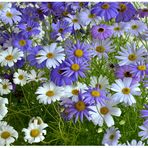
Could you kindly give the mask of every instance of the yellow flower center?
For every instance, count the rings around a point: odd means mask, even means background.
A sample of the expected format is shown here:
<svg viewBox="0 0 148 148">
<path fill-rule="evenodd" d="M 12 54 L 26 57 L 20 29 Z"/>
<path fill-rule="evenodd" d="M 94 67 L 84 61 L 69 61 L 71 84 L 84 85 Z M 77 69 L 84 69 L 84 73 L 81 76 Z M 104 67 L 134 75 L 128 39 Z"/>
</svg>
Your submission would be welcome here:
<svg viewBox="0 0 148 148">
<path fill-rule="evenodd" d="M 7 11 L 6 16 L 10 18 L 14 17 L 13 16 L 13 14 Z"/>
<path fill-rule="evenodd" d="M 106 107 L 101 107 L 100 109 L 100 113 L 104 115 L 106 115 L 109 111 L 110 110 Z"/>
<path fill-rule="evenodd" d="M 73 89 L 72 92 L 73 95 L 78 95 L 79 94 L 79 90 L 77 89 Z"/>
<path fill-rule="evenodd" d="M 49 91 L 46 92 L 46 96 L 50 97 L 54 96 L 54 91 L 49 90 Z"/>
<path fill-rule="evenodd" d="M 3 4 L 0 4 L 0 10 L 4 9 L 3 8 Z"/>
<path fill-rule="evenodd" d="M 89 13 L 88 18 L 95 18 L 96 15 L 94 14 L 90 14 Z"/>
<path fill-rule="evenodd" d="M 81 68 L 80 67 L 78 64 L 72 64 L 71 67 L 72 70 L 77 71 Z"/>
<path fill-rule="evenodd" d="M 30 133 L 31 137 L 35 137 L 34 138 L 40 135 L 40 130 L 38 129 L 33 129 L 33 131 L 32 129 Z"/>
<path fill-rule="evenodd" d="M 99 97 L 100 96 L 100 92 L 99 92 L 95 90 L 94 89 L 91 93 L 92 96 L 95 97 Z"/>
<path fill-rule="evenodd" d="M 6 139 L 10 137 L 11 136 L 10 132 L 6 131 L 5 131 L 1 133 L 1 138 Z"/>
<path fill-rule="evenodd" d="M 122 3 L 118 6 L 120 7 L 119 12 L 125 12 L 127 8 L 125 4 Z"/>
<path fill-rule="evenodd" d="M 81 49 L 77 49 L 76 51 L 75 49 L 74 55 L 78 57 L 82 57 L 83 55 L 83 51 Z"/>
<path fill-rule="evenodd" d="M 130 27 L 134 30 L 135 30 L 139 27 L 137 25 L 133 25 Z"/>
<path fill-rule="evenodd" d="M 65 11 L 61 14 L 63 14 L 63 16 L 66 16 L 70 13 L 66 11 Z"/>
<path fill-rule="evenodd" d="M 48 8 L 51 9 L 52 8 L 52 4 L 50 3 L 48 3 Z"/>
<path fill-rule="evenodd" d="M 103 28 L 99 28 L 98 31 L 99 32 L 104 32 L 104 29 Z"/>
<path fill-rule="evenodd" d="M 113 140 L 115 136 L 112 134 L 111 134 L 109 138 L 109 139 Z"/>
<path fill-rule="evenodd" d="M 75 104 L 75 108 L 79 111 L 81 111 L 85 110 L 86 106 L 84 102 L 83 101 L 79 101 Z"/>
<path fill-rule="evenodd" d="M 23 80 L 24 78 L 24 76 L 23 75 L 19 75 L 18 78 L 19 80 Z"/>
<path fill-rule="evenodd" d="M 49 53 L 45 56 L 49 59 L 50 59 L 54 57 L 54 54 L 53 53 Z"/>
<path fill-rule="evenodd" d="M 103 46 L 97 46 L 96 49 L 97 52 L 102 53 L 106 50 L 105 49 Z"/>
<path fill-rule="evenodd" d="M 146 70 L 146 66 L 144 65 L 139 65 L 138 68 L 138 70 L 145 71 Z"/>
<path fill-rule="evenodd" d="M 57 31 L 61 33 L 63 32 L 63 28 L 61 28 Z"/>
<path fill-rule="evenodd" d="M 76 18 L 72 20 L 73 23 L 77 23 L 78 22 L 78 18 L 77 20 Z"/>
<path fill-rule="evenodd" d="M 26 41 L 24 40 L 20 40 L 19 43 L 20 46 L 25 46 L 26 45 Z"/>
<path fill-rule="evenodd" d="M 104 9 L 109 9 L 110 7 L 110 5 L 106 3 L 101 6 L 103 10 Z"/>
<path fill-rule="evenodd" d="M 9 55 L 4 58 L 8 61 L 14 60 L 12 59 L 14 58 L 13 55 Z"/>
<path fill-rule="evenodd" d="M 120 29 L 120 27 L 115 27 L 114 29 L 115 31 L 119 31 Z"/>
<path fill-rule="evenodd" d="M 26 29 L 27 31 L 31 31 L 32 29 L 32 27 L 27 27 Z"/>
<path fill-rule="evenodd" d="M 3 89 L 7 89 L 7 85 L 5 83 L 3 86 Z"/>
<path fill-rule="evenodd" d="M 128 57 L 129 60 L 131 61 L 135 61 L 137 59 L 137 55 L 133 54 L 130 54 Z"/>
<path fill-rule="evenodd" d="M 130 88 L 123 88 L 122 91 L 123 94 L 129 94 L 130 92 Z"/>
</svg>

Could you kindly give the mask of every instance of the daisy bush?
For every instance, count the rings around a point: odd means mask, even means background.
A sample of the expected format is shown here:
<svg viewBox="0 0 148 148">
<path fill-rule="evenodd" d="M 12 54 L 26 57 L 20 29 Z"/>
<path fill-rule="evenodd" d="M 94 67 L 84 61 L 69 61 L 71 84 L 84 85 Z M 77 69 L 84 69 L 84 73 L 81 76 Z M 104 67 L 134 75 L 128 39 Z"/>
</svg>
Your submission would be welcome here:
<svg viewBox="0 0 148 148">
<path fill-rule="evenodd" d="M 148 145 L 148 61 L 148 2 L 67 2 L 0 2 L 0 145 L 99 145 L 103 145 L 108 146 L 112 145 L 123 146 L 139 146 Z"/>
</svg>

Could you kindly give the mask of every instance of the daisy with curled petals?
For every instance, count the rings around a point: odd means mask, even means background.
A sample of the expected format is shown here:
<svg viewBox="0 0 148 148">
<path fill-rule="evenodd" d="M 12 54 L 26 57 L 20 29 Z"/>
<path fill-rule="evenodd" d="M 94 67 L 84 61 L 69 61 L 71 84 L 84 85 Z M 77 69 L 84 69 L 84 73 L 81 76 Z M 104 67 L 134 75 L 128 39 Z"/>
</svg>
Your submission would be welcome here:
<svg viewBox="0 0 148 148">
<path fill-rule="evenodd" d="M 46 131 L 45 128 L 49 126 L 48 125 L 44 123 L 38 124 L 38 121 L 36 120 L 34 120 L 34 122 L 29 124 L 29 127 L 27 128 L 23 128 L 22 130 L 25 134 L 24 140 L 29 143 L 31 144 L 34 143 L 39 143 L 39 142 L 44 140 L 45 139 L 44 135 L 46 135 Z"/>
<path fill-rule="evenodd" d="M 14 77 L 13 82 L 16 84 L 18 84 L 22 86 L 26 84 L 27 82 L 27 75 L 28 75 L 26 71 L 19 69 L 18 68 L 18 72 L 15 72 L 13 76 Z"/>
<path fill-rule="evenodd" d="M 53 68 L 57 68 L 55 67 L 60 65 L 58 64 L 63 62 L 61 61 L 64 61 L 65 57 L 64 50 L 64 48 L 60 47 L 62 46 L 57 47 L 57 43 L 53 43 L 49 46 L 44 46 L 42 51 L 41 49 L 38 53 L 38 56 L 36 58 L 39 64 L 40 64 L 45 61 L 46 61 L 46 67 L 49 69 L 53 67 Z"/>
<path fill-rule="evenodd" d="M 9 94 L 11 91 L 13 87 L 12 88 L 12 83 L 7 79 L 3 79 L 0 83 L 0 93 L 1 95 L 5 94 Z"/>
<path fill-rule="evenodd" d="M 146 54 L 146 52 L 143 46 L 140 46 L 142 47 L 137 48 L 135 43 L 131 43 L 133 44 L 128 44 L 126 45 L 126 49 L 122 47 L 121 46 L 121 51 L 117 52 L 119 53 L 119 56 L 114 56 L 121 61 L 119 63 L 120 66 L 132 64 L 137 62 L 138 61 L 142 60 L 144 55 Z"/>
<path fill-rule="evenodd" d="M 0 60 L 1 66 L 7 66 L 12 67 L 14 64 L 15 63 L 19 60 L 21 60 L 24 55 L 23 52 L 16 48 L 10 47 L 7 48 L 9 49 L 3 50 L 0 54 Z"/>
<path fill-rule="evenodd" d="M 3 146 L 1 145 L 5 146 L 6 145 L 7 146 L 14 142 L 18 137 L 18 133 L 13 127 L 9 125 L 5 122 L 5 123 L 0 126 L 0 145 Z"/>
<path fill-rule="evenodd" d="M 40 86 L 35 93 L 35 94 L 39 95 L 37 96 L 37 100 L 39 100 L 39 103 L 47 104 L 51 104 L 51 103 L 56 101 L 59 100 L 60 100 L 60 99 L 63 95 L 64 91 L 62 87 L 59 87 L 57 86 L 52 82 L 48 83 L 44 83 L 43 86 Z"/>
<path fill-rule="evenodd" d="M 137 95 L 139 96 L 141 94 L 140 89 L 138 86 L 141 85 L 137 82 L 136 81 L 133 85 L 132 82 L 132 78 L 124 78 L 123 80 L 119 79 L 114 81 L 117 83 L 112 84 L 111 89 L 111 90 L 117 92 L 112 96 L 114 101 L 119 102 L 124 102 L 126 104 L 131 105 L 135 103 L 136 103 L 136 101 L 133 95 Z"/>
<path fill-rule="evenodd" d="M 8 100 L 9 99 L 5 98 L 0 97 L 0 120 L 2 120 L 4 118 L 8 111 L 7 107 L 4 105 L 8 104 Z"/>
<path fill-rule="evenodd" d="M 104 105 L 102 105 L 99 103 L 95 104 L 97 105 L 90 108 L 92 109 L 96 112 L 90 112 L 91 115 L 90 120 L 92 120 L 92 122 L 96 125 L 103 126 L 103 121 L 104 123 L 104 120 L 108 127 L 114 126 L 113 125 L 115 124 L 114 120 L 112 116 L 117 116 L 118 118 L 121 114 L 121 112 L 120 108 L 116 107 L 117 103 L 118 102 L 116 102 L 111 99 L 107 100 L 106 100 Z"/>
</svg>

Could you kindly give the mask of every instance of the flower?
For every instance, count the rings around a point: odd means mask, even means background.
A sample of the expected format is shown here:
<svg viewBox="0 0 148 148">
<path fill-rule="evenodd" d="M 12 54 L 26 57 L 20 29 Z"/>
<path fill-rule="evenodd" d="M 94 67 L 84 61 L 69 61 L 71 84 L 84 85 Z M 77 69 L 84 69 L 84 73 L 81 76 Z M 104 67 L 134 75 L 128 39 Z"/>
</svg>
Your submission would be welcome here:
<svg viewBox="0 0 148 148">
<path fill-rule="evenodd" d="M 82 61 L 80 60 L 85 61 L 89 61 L 90 59 L 91 53 L 89 49 L 90 49 L 90 46 L 84 42 L 83 43 L 79 41 L 76 41 L 78 42 L 71 47 L 70 49 L 69 45 L 66 50 L 66 54 L 68 57 L 69 58 L 73 60 L 73 59 L 78 61 Z"/>
<path fill-rule="evenodd" d="M 43 86 L 40 86 L 35 93 L 35 94 L 39 95 L 37 96 L 37 100 L 39 100 L 39 103 L 47 104 L 51 104 L 52 102 L 56 102 L 57 100 L 61 100 L 59 99 L 63 96 L 63 92 L 64 92 L 62 87 L 59 87 L 57 86 L 52 82 L 48 83 L 43 83 Z"/>
<path fill-rule="evenodd" d="M 4 23 L 9 24 L 12 26 L 14 22 L 15 23 L 22 21 L 21 20 L 21 16 L 22 14 L 14 8 L 10 8 L 10 9 L 5 10 L 7 11 L 2 11 L 0 17 L 0 18 Z"/>
<path fill-rule="evenodd" d="M 117 145 L 118 143 L 119 138 L 120 140 L 121 135 L 119 130 L 117 130 L 119 129 L 114 127 L 114 126 L 112 127 L 107 129 L 105 134 L 104 135 L 102 142 L 102 144 L 106 145 L 104 144 L 113 145 Z"/>
<path fill-rule="evenodd" d="M 60 62 L 61 64 L 63 60 L 64 62 L 65 57 L 64 50 L 64 48 L 60 47 L 62 46 L 57 47 L 57 43 L 53 43 L 49 46 L 44 46 L 42 50 L 39 50 L 38 55 L 36 58 L 39 64 L 40 64 L 45 61 L 46 61 L 46 67 L 49 69 L 53 67 L 54 68 L 56 68 L 57 65 L 58 67 Z"/>
<path fill-rule="evenodd" d="M 148 112 L 147 108 L 148 110 L 148 105 L 145 104 L 144 107 L 145 105 L 146 110 L 142 110 L 140 111 L 141 117 L 145 119 L 144 124 L 147 125 L 148 123 Z"/>
<path fill-rule="evenodd" d="M 8 94 L 10 93 L 12 89 L 13 89 L 12 84 L 8 79 L 3 79 L 0 83 L 0 93 L 1 95 Z"/>
<path fill-rule="evenodd" d="M 138 9 L 138 13 L 139 17 L 144 18 L 144 17 L 148 17 L 148 8 L 144 8 L 142 9 Z"/>
<path fill-rule="evenodd" d="M 93 41 L 92 48 L 93 49 L 95 50 L 92 51 L 92 55 L 94 56 L 98 56 L 99 60 L 100 59 L 103 57 L 108 58 L 108 53 L 113 51 L 113 46 L 111 45 L 112 43 L 113 42 L 109 39 L 105 39 L 107 40 L 98 40 L 97 42 L 97 39 L 94 43 Z"/>
<path fill-rule="evenodd" d="M 98 78 L 94 76 L 93 75 L 90 79 L 90 86 L 94 88 L 94 87 L 98 87 L 99 89 L 103 89 L 106 90 L 104 89 L 109 88 L 109 84 L 108 80 L 106 76 L 102 77 L 104 76 L 100 75 L 99 78 Z"/>
<path fill-rule="evenodd" d="M 133 95 L 139 95 L 141 94 L 140 89 L 138 86 L 141 84 L 137 83 L 139 82 L 132 84 L 132 78 L 124 78 L 123 80 L 119 79 L 114 81 L 117 83 L 112 84 L 111 89 L 112 90 L 116 92 L 113 96 L 112 95 L 114 101 L 121 102 L 123 102 L 129 105 L 133 105 L 131 104 L 136 103 L 136 101 Z"/>
<path fill-rule="evenodd" d="M 18 137 L 18 133 L 17 132 L 12 126 L 8 125 L 7 124 L 6 122 L 4 123 L 0 126 L 0 144 L 1 146 L 4 145 L 2 146 L 6 145 L 7 146 L 14 142 Z"/>
<path fill-rule="evenodd" d="M 118 13 L 117 7 L 118 9 L 118 3 L 112 2 L 101 2 L 97 3 L 94 7 L 93 5 L 92 12 L 92 13 L 96 14 L 96 15 L 101 17 L 105 19 L 105 21 L 108 21 L 113 18 L 117 18 L 115 17 L 119 14 Z"/>
<path fill-rule="evenodd" d="M 10 9 L 12 6 L 12 4 L 7 2 L 8 3 L 4 2 L 0 2 L 0 16 L 2 13 L 3 12 Z"/>
<path fill-rule="evenodd" d="M 120 108 L 116 107 L 117 103 L 118 102 L 113 101 L 111 97 L 109 97 L 110 99 L 105 101 L 103 105 L 102 105 L 99 103 L 98 103 L 94 106 L 90 108 L 96 112 L 92 112 L 90 111 L 91 116 L 90 119 L 95 125 L 103 126 L 103 121 L 104 123 L 104 120 L 108 127 L 109 127 L 113 126 L 115 123 L 112 116 L 118 116 L 118 118 L 121 114 L 121 112 Z"/>
<path fill-rule="evenodd" d="M 127 146 L 144 146 L 146 144 L 141 141 L 138 141 L 134 139 L 130 142 L 128 140 L 127 142 Z"/>
<path fill-rule="evenodd" d="M 0 120 L 2 120 L 6 115 L 8 111 L 7 107 L 4 105 L 8 104 L 8 100 L 9 99 L 5 98 L 0 97 Z"/>
<path fill-rule="evenodd" d="M 136 13 L 136 10 L 133 5 L 129 2 L 119 2 L 119 7 L 118 12 L 119 12 L 117 16 L 116 17 L 116 22 L 127 22 L 131 20 Z"/>
<path fill-rule="evenodd" d="M 14 66 L 14 62 L 15 64 L 18 60 L 22 60 L 20 59 L 24 56 L 23 52 L 16 48 L 14 48 L 11 46 L 12 47 L 8 47 L 5 51 L 4 49 L 0 54 L 0 60 L 1 66 L 7 66 L 8 65 L 10 67 Z"/>
<path fill-rule="evenodd" d="M 112 36 L 113 31 L 110 26 L 108 26 L 104 24 L 100 24 L 99 26 L 96 25 L 92 26 L 91 30 L 91 34 L 94 39 L 103 40 Z"/>
<path fill-rule="evenodd" d="M 125 31 L 126 29 L 127 33 L 133 36 L 135 36 L 133 35 L 137 36 L 145 31 L 146 31 L 147 27 L 148 26 L 141 21 L 137 20 L 130 20 L 132 21 L 128 22 L 128 26 L 127 24 Z"/>
<path fill-rule="evenodd" d="M 135 43 L 131 43 L 133 44 L 127 44 L 126 47 L 128 49 L 126 49 L 122 47 L 121 46 L 121 51 L 117 52 L 119 53 L 119 56 L 114 56 L 121 61 L 119 63 L 120 66 L 127 65 L 134 63 L 136 63 L 138 61 L 142 60 L 144 55 L 145 55 L 145 50 L 143 46 L 142 46 L 138 48 L 137 48 Z"/>
<path fill-rule="evenodd" d="M 31 144 L 34 143 L 39 143 L 39 142 L 44 140 L 45 139 L 44 135 L 46 135 L 46 131 L 45 128 L 49 126 L 48 125 L 44 123 L 38 124 L 38 120 L 34 120 L 34 122 L 29 124 L 29 127 L 27 128 L 23 128 L 22 130 L 25 134 L 24 140 L 27 142 Z"/>
<path fill-rule="evenodd" d="M 142 131 L 141 130 L 138 134 L 139 138 L 140 136 L 142 141 L 148 138 L 148 124 L 144 124 L 140 126 L 139 127 Z"/>
<path fill-rule="evenodd" d="M 27 82 L 27 75 L 28 75 L 26 71 L 19 69 L 18 68 L 18 72 L 15 72 L 13 76 L 14 77 L 13 80 L 14 84 L 21 84 L 19 85 L 24 86 Z"/>
</svg>

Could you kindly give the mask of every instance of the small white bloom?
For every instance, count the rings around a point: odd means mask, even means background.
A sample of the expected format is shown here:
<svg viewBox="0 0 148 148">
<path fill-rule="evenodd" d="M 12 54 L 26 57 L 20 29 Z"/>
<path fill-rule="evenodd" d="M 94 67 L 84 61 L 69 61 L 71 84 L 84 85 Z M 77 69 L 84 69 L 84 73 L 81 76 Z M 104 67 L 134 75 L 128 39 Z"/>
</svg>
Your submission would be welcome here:
<svg viewBox="0 0 148 148">
<path fill-rule="evenodd" d="M 57 86 L 52 82 L 48 83 L 44 83 L 43 86 L 40 86 L 35 93 L 36 94 L 38 94 L 37 99 L 37 101 L 38 99 L 40 103 L 47 104 L 51 104 L 51 103 L 56 101 L 59 100 L 60 100 L 60 99 L 63 95 L 64 91 L 62 87 L 59 87 Z"/>
<path fill-rule="evenodd" d="M 6 104 L 8 104 L 8 100 L 9 99 L 0 97 L 0 120 L 2 120 L 6 115 L 8 111 L 7 106 L 6 108 Z M 1 128 L 1 123 L 0 126 Z"/>
<path fill-rule="evenodd" d="M 1 66 L 7 66 L 11 67 L 15 64 L 13 63 L 16 63 L 19 59 L 20 61 L 24 54 L 23 53 L 23 52 L 16 48 L 10 47 L 7 48 L 9 49 L 3 50 L 0 54 L 0 60 Z"/>
<path fill-rule="evenodd" d="M 0 93 L 1 95 L 5 94 L 9 94 L 11 92 L 12 88 L 12 83 L 8 81 L 10 80 L 6 79 L 3 79 L 0 83 Z"/>
<path fill-rule="evenodd" d="M 22 131 L 26 133 L 25 134 L 24 140 L 29 143 L 31 144 L 33 143 L 37 143 L 44 140 L 45 139 L 44 135 L 46 135 L 46 131 L 45 128 L 49 126 L 48 125 L 44 123 L 38 124 L 36 119 L 33 123 L 30 123 L 28 128 L 23 128 Z"/>
<path fill-rule="evenodd" d="M 44 46 L 42 51 L 41 49 L 38 53 L 38 57 L 36 58 L 39 64 L 40 64 L 45 61 L 46 61 L 46 67 L 49 69 L 53 67 L 54 69 L 57 65 L 58 67 L 60 62 L 61 64 L 64 60 L 65 59 L 64 48 L 60 47 L 62 46 L 57 47 L 57 43 L 53 43 L 49 46 Z"/>
<path fill-rule="evenodd" d="M 13 82 L 16 84 L 20 84 L 22 86 L 26 84 L 27 82 L 27 75 L 28 75 L 26 71 L 19 69 L 18 68 L 18 72 L 15 72 L 13 76 L 14 76 Z"/>
</svg>

